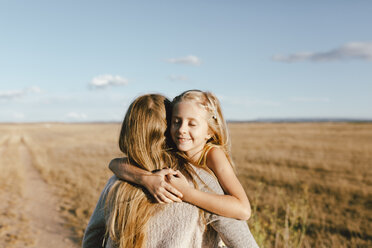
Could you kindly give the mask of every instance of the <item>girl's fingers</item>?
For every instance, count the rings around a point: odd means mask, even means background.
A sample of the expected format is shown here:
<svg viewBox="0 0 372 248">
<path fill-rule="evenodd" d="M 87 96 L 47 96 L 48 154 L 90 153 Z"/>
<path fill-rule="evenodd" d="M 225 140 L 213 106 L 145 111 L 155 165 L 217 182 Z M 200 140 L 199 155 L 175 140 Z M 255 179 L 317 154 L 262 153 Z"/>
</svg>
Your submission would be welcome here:
<svg viewBox="0 0 372 248">
<path fill-rule="evenodd" d="M 169 174 L 169 173 L 165 175 L 166 181 L 166 182 L 170 182 L 173 178 L 174 175 L 173 174 Z"/>
<path fill-rule="evenodd" d="M 170 168 L 165 168 L 167 169 L 163 169 L 155 173 L 158 174 L 162 175 L 171 174 L 175 174 L 175 171 L 174 170 Z"/>
<path fill-rule="evenodd" d="M 154 196 L 156 200 L 160 203 L 167 203 L 178 202 L 182 202 L 182 200 L 178 197 L 172 193 L 166 190 L 166 188 L 165 188 L 159 192 L 155 195 Z M 176 191 L 175 188 L 174 191 Z"/>
<path fill-rule="evenodd" d="M 180 192 L 175 188 L 169 184 L 168 183 L 165 187 L 166 190 L 177 197 L 178 198 L 182 198 L 183 196 L 181 192 Z"/>
<path fill-rule="evenodd" d="M 165 192 L 164 195 L 166 197 L 172 202 L 182 202 L 182 200 L 174 195 L 168 192 Z"/>
<path fill-rule="evenodd" d="M 167 169 L 168 173 L 170 173 L 174 174 L 176 172 L 171 168 L 167 168 L 166 171 Z"/>
<path fill-rule="evenodd" d="M 160 195 L 159 198 L 161 199 L 162 203 L 172 203 L 173 201 L 168 198 L 164 195 Z"/>
<path fill-rule="evenodd" d="M 157 202 L 161 204 L 163 204 L 163 203 L 155 194 L 154 197 L 156 201 Z"/>
<path fill-rule="evenodd" d="M 185 177 L 178 169 L 176 172 L 175 170 L 175 174 L 179 177 L 181 178 L 185 178 Z"/>
</svg>

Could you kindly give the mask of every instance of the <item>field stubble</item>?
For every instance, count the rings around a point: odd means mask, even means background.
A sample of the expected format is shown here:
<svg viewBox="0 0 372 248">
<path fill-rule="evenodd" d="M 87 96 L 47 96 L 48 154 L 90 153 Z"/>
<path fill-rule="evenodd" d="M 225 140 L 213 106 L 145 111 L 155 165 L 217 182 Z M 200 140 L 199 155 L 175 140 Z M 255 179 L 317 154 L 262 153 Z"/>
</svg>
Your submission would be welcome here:
<svg viewBox="0 0 372 248">
<path fill-rule="evenodd" d="M 366 247 L 372 244 L 371 194 L 372 190 L 372 124 L 334 123 L 298 123 L 288 124 L 282 123 L 268 124 L 234 124 L 230 125 L 233 147 L 233 158 L 236 163 L 239 177 L 249 195 L 256 212 L 249 223 L 257 237 L 261 238 L 261 244 L 266 246 L 345 247 Z"/>
<path fill-rule="evenodd" d="M 229 127 L 233 145 L 232 151 L 237 173 L 250 199 L 254 212 L 248 224 L 261 247 L 367 247 L 372 245 L 371 193 L 372 189 L 372 124 L 336 123 L 274 123 L 230 123 Z M 16 132 L 21 137 L 31 153 L 33 166 L 37 168 L 41 175 L 60 199 L 58 210 L 68 221 L 76 234 L 75 241 L 80 242 L 85 228 L 104 184 L 111 175 L 107 167 L 109 161 L 114 157 L 121 156 L 117 143 L 120 124 L 21 124 L 19 125 L 0 125 L 0 145 L 9 142 L 7 138 Z M 1 169 L 7 171 L 0 188 L 17 192 L 17 186 L 10 187 L 11 181 L 20 180 L 28 174 L 8 166 L 12 163 L 1 160 Z M 16 198 L 12 194 L 0 196 L 11 202 Z M 16 225 L 22 222 L 15 218 Z"/>
<path fill-rule="evenodd" d="M 34 241 L 32 237 L 28 218 L 24 212 L 24 207 L 22 203 L 23 192 L 22 183 L 26 175 L 18 158 L 19 154 L 19 150 L 17 144 L 20 140 L 19 136 L 11 134 L 7 128 L 6 135 L 4 131 L 0 126 L 0 171 L 1 169 L 0 178 L 0 188 L 1 192 L 0 199 L 0 247 L 13 247 L 15 248 L 28 246 L 34 244 Z"/>
</svg>

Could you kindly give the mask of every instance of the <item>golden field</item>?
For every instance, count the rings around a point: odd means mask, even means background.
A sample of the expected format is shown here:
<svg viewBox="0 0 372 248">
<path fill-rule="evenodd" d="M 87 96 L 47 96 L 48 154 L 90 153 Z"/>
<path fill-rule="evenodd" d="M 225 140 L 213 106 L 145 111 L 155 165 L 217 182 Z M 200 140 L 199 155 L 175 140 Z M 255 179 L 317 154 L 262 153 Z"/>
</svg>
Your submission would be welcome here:
<svg viewBox="0 0 372 248">
<path fill-rule="evenodd" d="M 372 247 L 372 123 L 230 123 L 229 127 L 232 140 L 232 152 L 238 176 L 242 183 L 252 204 L 253 214 L 248 223 L 260 247 Z M 120 128 L 120 124 L 74 124 L 43 123 L 39 124 L 0 124 L 0 247 L 30 247 L 35 243 L 32 225 L 23 211 L 23 190 L 33 185 L 27 185 L 30 168 L 37 170 L 54 196 L 58 199 L 56 209 L 68 224 L 64 227 L 72 230 L 75 243 L 80 244 L 85 227 L 94 208 L 99 195 L 106 181 L 111 175 L 107 165 L 111 159 L 121 155 L 117 143 Z M 33 167 L 24 167 L 25 159 L 30 162 Z"/>
</svg>

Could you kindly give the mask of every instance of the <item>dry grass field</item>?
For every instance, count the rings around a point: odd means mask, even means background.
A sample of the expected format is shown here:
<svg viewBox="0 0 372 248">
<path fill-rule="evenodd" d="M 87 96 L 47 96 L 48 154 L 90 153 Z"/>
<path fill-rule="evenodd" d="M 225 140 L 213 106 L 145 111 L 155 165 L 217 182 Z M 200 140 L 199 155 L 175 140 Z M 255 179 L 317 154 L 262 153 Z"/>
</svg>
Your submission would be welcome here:
<svg viewBox="0 0 372 248">
<path fill-rule="evenodd" d="M 372 247 L 372 123 L 231 123 L 229 125 L 233 147 L 233 157 L 238 175 L 252 203 L 253 214 L 248 223 L 260 247 Z M 0 247 L 31 247 L 40 242 L 40 232 L 35 232 L 32 218 L 28 216 L 24 210 L 27 206 L 27 193 L 33 186 L 29 179 L 32 169 L 40 175 L 48 190 L 56 199 L 54 209 L 64 220 L 64 228 L 70 230 L 72 234 L 66 237 L 78 245 L 101 190 L 111 174 L 107 167 L 110 160 L 120 155 L 117 143 L 120 124 L 42 124 L 0 124 Z M 38 199 L 38 192 L 34 192 L 32 199 Z"/>
</svg>

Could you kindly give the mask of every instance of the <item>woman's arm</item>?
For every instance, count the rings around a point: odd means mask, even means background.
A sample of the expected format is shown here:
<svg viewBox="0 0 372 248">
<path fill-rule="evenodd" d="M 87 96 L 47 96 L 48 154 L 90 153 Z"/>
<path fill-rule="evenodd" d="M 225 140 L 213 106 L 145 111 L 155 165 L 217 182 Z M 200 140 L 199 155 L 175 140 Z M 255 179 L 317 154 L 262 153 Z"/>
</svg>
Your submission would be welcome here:
<svg viewBox="0 0 372 248">
<path fill-rule="evenodd" d="M 119 178 L 125 181 L 133 183 L 144 186 L 149 192 L 155 198 L 157 202 L 162 203 L 181 202 L 182 193 L 181 193 L 171 185 L 165 181 L 165 175 L 175 173 L 172 169 L 164 169 L 154 173 L 150 172 L 129 164 L 127 158 L 116 158 L 111 161 L 109 165 L 109 169 Z"/>
<path fill-rule="evenodd" d="M 204 192 L 191 187 L 190 186 L 180 173 L 175 177 L 167 176 L 167 180 L 183 194 L 183 200 L 209 211 L 222 216 L 244 220 L 248 220 L 251 213 L 251 209 L 249 201 L 242 186 L 236 176 L 230 164 L 223 151 L 218 148 L 212 148 L 207 156 L 207 165 L 215 174 L 219 182 L 225 193 L 225 195 L 220 195 Z"/>
</svg>

